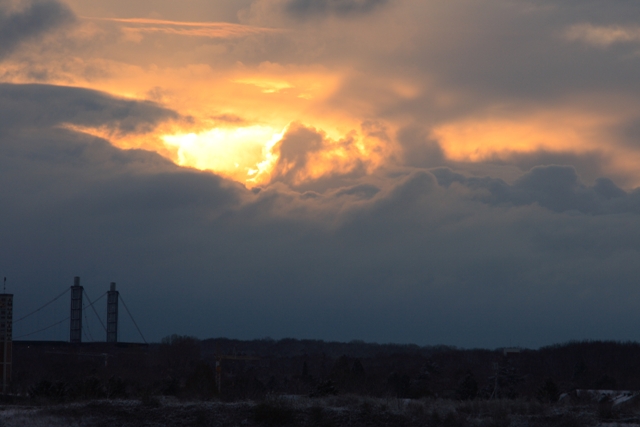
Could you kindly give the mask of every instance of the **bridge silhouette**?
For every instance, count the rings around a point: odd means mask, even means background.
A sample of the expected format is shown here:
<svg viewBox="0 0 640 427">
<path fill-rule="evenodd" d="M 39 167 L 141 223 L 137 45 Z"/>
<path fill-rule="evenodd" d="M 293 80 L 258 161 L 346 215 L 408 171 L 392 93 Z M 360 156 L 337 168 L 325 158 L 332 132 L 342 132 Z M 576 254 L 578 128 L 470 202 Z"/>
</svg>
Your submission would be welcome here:
<svg viewBox="0 0 640 427">
<path fill-rule="evenodd" d="M 147 342 L 139 327 L 121 294 L 115 290 L 115 283 L 111 283 L 111 288 L 100 295 L 96 299 L 92 299 L 86 289 L 79 285 L 79 278 L 75 277 L 73 285 L 48 300 L 36 308 L 24 314 L 20 314 L 20 308 L 26 304 L 18 299 L 14 300 L 14 312 L 17 316 L 13 322 L 13 341 L 69 341 L 73 343 L 86 342 L 118 342 L 122 331 L 119 327 L 118 308 L 119 302 L 124 307 L 129 319 L 143 342 Z M 106 297 L 108 299 L 103 317 L 99 313 L 98 304 Z M 130 330 L 126 335 L 131 336 Z M 86 297 L 86 303 L 83 302 Z"/>
</svg>

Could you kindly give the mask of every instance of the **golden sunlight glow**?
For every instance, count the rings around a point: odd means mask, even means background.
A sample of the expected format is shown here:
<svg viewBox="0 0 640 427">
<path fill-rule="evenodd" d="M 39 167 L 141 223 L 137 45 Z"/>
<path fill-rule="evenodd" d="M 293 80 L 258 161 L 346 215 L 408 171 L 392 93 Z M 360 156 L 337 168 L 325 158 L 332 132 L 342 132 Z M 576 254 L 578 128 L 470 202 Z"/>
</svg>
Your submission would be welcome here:
<svg viewBox="0 0 640 427">
<path fill-rule="evenodd" d="M 433 79 L 381 76 L 344 66 L 266 61 L 253 63 L 214 61 L 209 58 L 225 58 L 234 52 L 254 52 L 266 40 L 252 35 L 277 34 L 276 30 L 234 24 L 172 21 L 147 19 L 83 19 L 73 36 L 80 40 L 107 36 L 115 25 L 119 29 L 113 36 L 119 52 L 133 51 L 136 55 L 42 57 L 48 83 L 96 89 L 115 96 L 148 101 L 153 108 L 163 108 L 175 113 L 165 120 L 149 119 L 149 125 L 134 131 L 118 132 L 118 126 L 89 128 L 67 123 L 66 128 L 103 138 L 123 149 L 143 149 L 154 151 L 180 165 L 214 172 L 249 186 L 264 185 L 273 180 L 287 180 L 294 185 L 336 174 L 345 174 L 357 169 L 371 173 L 378 167 L 397 162 L 403 149 L 394 136 L 414 119 L 395 113 L 386 116 L 380 112 L 404 111 L 390 107 L 431 95 L 437 108 L 454 109 L 466 100 L 462 92 L 439 88 Z M 611 136 L 610 130 L 633 118 L 637 101 L 595 93 L 574 99 L 560 99 L 552 106 L 524 105 L 517 111 L 509 105 L 491 106 L 470 116 L 455 117 L 434 125 L 430 137 L 437 140 L 448 160 L 465 162 L 480 162 L 495 158 L 507 159 L 515 153 L 531 153 L 537 150 L 578 153 L 596 151 L 612 159 L 607 167 L 639 177 L 635 151 L 623 145 L 601 143 Z M 585 26 L 576 26 L 565 36 L 573 40 L 586 40 L 593 44 L 597 35 L 602 45 L 639 39 L 637 31 L 630 27 L 625 35 L 617 30 L 606 34 Z M 321 140 L 309 146 L 306 153 L 292 155 L 281 149 L 291 122 L 310 129 Z M 33 64 L 16 55 L 0 63 L 0 75 L 14 83 L 33 83 Z M 169 45 L 175 57 L 168 57 L 162 49 L 141 50 L 142 35 L 152 41 L 159 30 L 168 37 L 157 39 Z M 203 43 L 204 36 L 219 39 L 216 43 Z M 130 29 L 140 36 L 134 40 L 126 37 Z"/>
<path fill-rule="evenodd" d="M 337 173 L 347 173 L 357 167 L 364 167 L 370 172 L 384 163 L 392 153 L 389 144 L 374 137 L 364 137 L 353 130 L 343 139 L 335 139 L 322 132 L 322 146 L 316 151 L 307 153 L 306 162 L 302 165 L 280 158 L 280 142 L 288 130 L 289 126 L 280 131 L 271 126 L 254 126 L 231 128 L 216 128 L 198 133 L 177 134 L 160 136 L 169 151 L 175 153 L 174 160 L 178 164 L 203 170 L 210 170 L 249 186 L 266 184 L 276 177 L 285 175 L 292 168 L 299 168 L 292 178 L 291 184 L 300 184 L 306 181 Z M 279 160 L 283 160 L 277 168 Z"/>
<path fill-rule="evenodd" d="M 294 86 L 288 82 L 284 81 L 277 81 L 261 79 L 253 78 L 255 79 L 239 79 L 232 82 L 237 83 L 253 85 L 261 89 L 263 93 L 275 93 L 287 89 L 293 88 Z"/>
<path fill-rule="evenodd" d="M 268 184 L 279 155 L 278 142 L 292 121 L 321 129 L 327 140 L 339 141 L 359 126 L 360 121 L 322 103 L 338 89 L 343 75 L 320 66 L 295 67 L 266 62 L 254 67 L 237 64 L 228 69 L 218 70 L 204 64 L 173 68 L 152 66 L 144 67 L 103 60 L 93 61 L 90 66 L 110 71 L 91 80 L 77 81 L 77 85 L 88 87 L 131 99 L 146 99 L 180 113 L 179 117 L 158 124 L 148 132 L 119 133 L 108 127 L 89 127 L 67 124 L 63 127 L 105 139 L 121 149 L 144 149 L 157 152 L 180 165 L 214 172 L 249 186 Z M 312 156 L 301 176 L 316 176 L 330 172 L 330 162 L 321 159 L 330 154 Z M 21 64 L 16 63 L 0 65 L 0 72 L 13 74 L 15 83 L 30 82 L 20 71 Z M 332 157 L 341 158 L 345 155 L 337 145 L 328 147 Z M 52 73 L 60 76 L 59 84 L 67 84 L 71 75 Z M 79 61 L 66 66 L 83 68 L 90 64 Z M 351 150 L 351 154 L 363 157 L 368 150 L 364 149 L 357 153 Z M 354 162 L 340 161 L 341 169 Z"/>
<path fill-rule="evenodd" d="M 509 154 L 515 152 L 526 153 L 538 150 L 555 151 L 570 151 L 579 152 L 599 148 L 600 144 L 599 129 L 613 124 L 614 119 L 602 114 L 590 114 L 586 112 L 564 112 L 538 114 L 534 113 L 514 118 L 471 119 L 438 126 L 432 132 L 432 137 L 438 140 L 447 157 L 453 160 L 479 162 L 505 153 Z"/>
<path fill-rule="evenodd" d="M 194 133 L 161 136 L 166 145 L 177 149 L 177 163 L 184 166 L 188 166 L 203 170 L 211 170 L 240 182 L 258 184 L 263 182 L 267 179 L 277 157 L 271 150 L 282 137 L 286 130 L 279 131 L 267 126 L 251 126 L 230 129 L 224 128 L 215 128 L 198 134 Z"/>
</svg>

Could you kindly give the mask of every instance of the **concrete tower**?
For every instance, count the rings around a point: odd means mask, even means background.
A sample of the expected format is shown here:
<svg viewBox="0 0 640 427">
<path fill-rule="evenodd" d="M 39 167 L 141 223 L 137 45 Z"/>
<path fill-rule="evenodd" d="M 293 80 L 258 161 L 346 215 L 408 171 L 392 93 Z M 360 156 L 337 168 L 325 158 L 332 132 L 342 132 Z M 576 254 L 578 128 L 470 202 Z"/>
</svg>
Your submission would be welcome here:
<svg viewBox="0 0 640 427">
<path fill-rule="evenodd" d="M 74 279 L 74 284 L 71 288 L 71 299 L 70 322 L 70 343 L 80 343 L 82 340 L 82 310 L 83 288 L 80 284 L 80 278 L 76 276 Z"/>
<path fill-rule="evenodd" d="M 106 341 L 109 343 L 116 343 L 118 340 L 118 305 L 119 293 L 116 289 L 116 283 L 111 282 L 110 289 L 107 294 L 107 337 Z"/>
</svg>

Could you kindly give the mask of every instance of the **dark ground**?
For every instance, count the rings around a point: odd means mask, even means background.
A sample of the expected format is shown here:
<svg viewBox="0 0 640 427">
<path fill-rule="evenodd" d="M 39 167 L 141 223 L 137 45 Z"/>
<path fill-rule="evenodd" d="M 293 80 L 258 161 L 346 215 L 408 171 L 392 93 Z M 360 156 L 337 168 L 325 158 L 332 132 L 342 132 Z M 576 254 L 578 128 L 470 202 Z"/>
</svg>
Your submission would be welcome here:
<svg viewBox="0 0 640 427">
<path fill-rule="evenodd" d="M 459 349 L 444 346 L 382 345 L 359 342 L 341 343 L 294 339 L 241 341 L 222 338 L 201 341 L 191 337 L 173 335 L 154 345 L 87 343 L 79 345 L 56 342 L 15 342 L 13 376 L 8 396 L 0 396 L 0 427 L 228 426 L 267 427 L 291 426 L 312 427 L 366 426 L 429 427 L 519 427 L 640 426 L 640 343 L 598 342 L 576 342 L 534 350 L 520 349 L 501 350 Z M 585 398 L 581 390 L 616 390 L 630 397 L 622 404 L 602 396 Z"/>
<path fill-rule="evenodd" d="M 632 407 L 608 409 L 606 415 L 601 405 L 594 404 L 588 405 L 541 404 L 537 402 L 510 400 L 458 402 L 439 400 L 379 399 L 356 396 L 339 396 L 317 399 L 293 396 L 285 397 L 269 398 L 256 403 L 251 401 L 227 403 L 217 401 L 201 402 L 189 402 L 176 399 L 151 397 L 140 400 L 101 400 L 61 404 L 23 405 L 7 405 L 0 407 L 0 425 L 8 427 L 28 426 L 33 427 L 45 426 L 98 427 L 192 426 L 197 427 L 212 426 L 308 426 L 327 427 L 350 426 L 411 427 L 415 426 L 438 427 L 458 427 L 467 426 L 490 427 L 526 426 L 537 427 L 619 426 L 634 427 L 640 426 L 640 409 Z"/>
</svg>

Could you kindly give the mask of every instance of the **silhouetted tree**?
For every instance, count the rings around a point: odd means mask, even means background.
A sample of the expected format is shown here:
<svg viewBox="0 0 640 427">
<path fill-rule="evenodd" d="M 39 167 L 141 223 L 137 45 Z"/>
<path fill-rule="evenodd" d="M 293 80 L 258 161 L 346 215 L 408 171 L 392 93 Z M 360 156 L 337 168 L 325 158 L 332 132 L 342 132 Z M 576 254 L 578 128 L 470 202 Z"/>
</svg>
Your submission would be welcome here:
<svg viewBox="0 0 640 427">
<path fill-rule="evenodd" d="M 400 374 L 397 372 L 393 372 L 388 378 L 387 382 L 390 390 L 394 395 L 400 398 L 405 398 L 409 397 L 409 393 L 411 381 L 409 375 L 405 374 Z"/>
<path fill-rule="evenodd" d="M 557 384 L 553 380 L 549 378 L 549 379 L 545 380 L 544 384 L 539 388 L 537 395 L 538 400 L 544 403 L 554 403 L 558 401 L 560 395 L 559 390 Z"/>
<path fill-rule="evenodd" d="M 356 379 L 360 379 L 365 377 L 365 370 L 360 359 L 356 359 L 353 363 L 351 370 L 352 377 Z"/>
<path fill-rule="evenodd" d="M 477 395 L 478 391 L 478 385 L 476 380 L 473 374 L 469 371 L 465 376 L 458 386 L 456 390 L 456 398 L 459 400 L 470 400 L 474 399 Z"/>
<path fill-rule="evenodd" d="M 617 389 L 617 383 L 616 379 L 609 375 L 605 374 L 603 376 L 599 377 L 597 381 L 595 383 L 595 387 L 596 389 L 605 390 L 613 390 Z"/>
<path fill-rule="evenodd" d="M 160 352 L 162 356 L 162 361 L 166 373 L 181 380 L 185 379 L 189 371 L 201 360 L 200 342 L 196 337 L 184 336 L 173 334 L 162 339 L 160 348 Z"/>
<path fill-rule="evenodd" d="M 484 393 L 489 399 L 508 398 L 512 399 L 517 397 L 516 386 L 524 380 L 523 376 L 519 374 L 515 367 L 511 364 L 509 360 L 503 360 L 503 363 L 494 363 L 493 375 L 489 377 L 489 383 L 485 389 Z"/>
<path fill-rule="evenodd" d="M 185 384 L 185 393 L 189 396 L 204 398 L 212 398 L 216 391 L 215 373 L 212 367 L 208 363 L 202 362 L 198 362 L 192 372 L 187 378 Z"/>
</svg>

